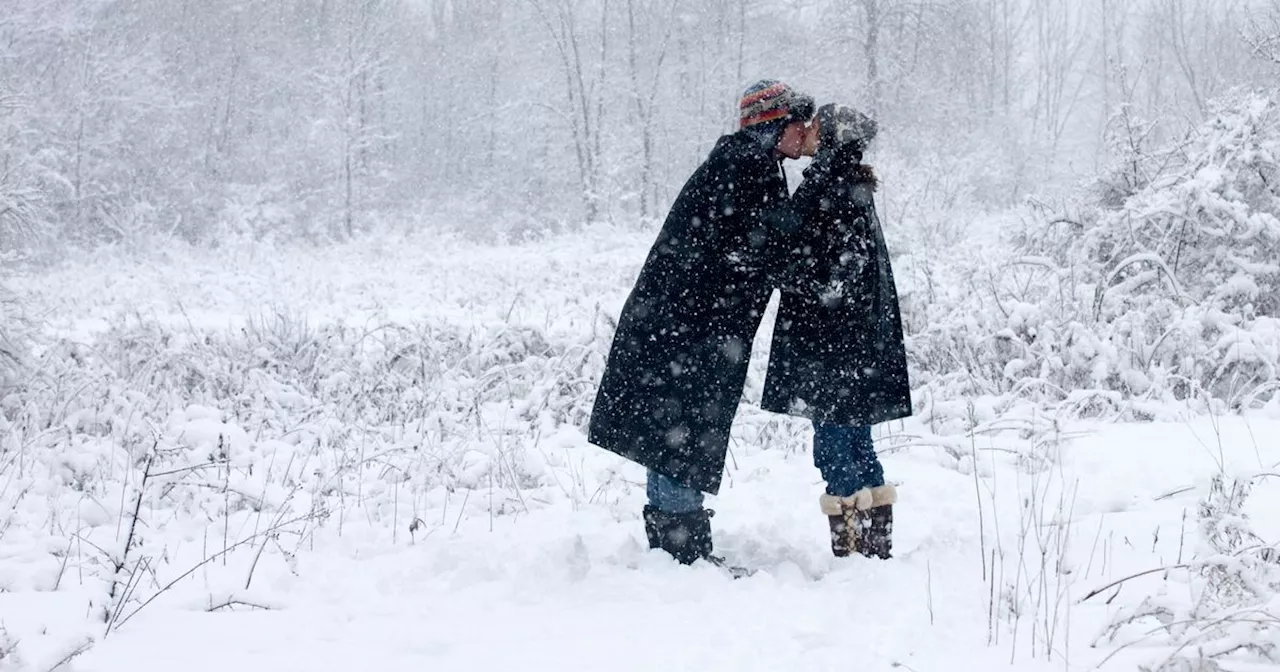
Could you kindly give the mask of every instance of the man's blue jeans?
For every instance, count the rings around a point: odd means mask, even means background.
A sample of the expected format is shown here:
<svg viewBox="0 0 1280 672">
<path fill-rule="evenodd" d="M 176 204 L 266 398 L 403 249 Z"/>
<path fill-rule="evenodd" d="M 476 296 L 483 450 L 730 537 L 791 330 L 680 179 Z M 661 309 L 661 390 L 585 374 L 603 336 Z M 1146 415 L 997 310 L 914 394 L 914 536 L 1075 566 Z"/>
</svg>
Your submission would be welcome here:
<svg viewBox="0 0 1280 672">
<path fill-rule="evenodd" d="M 885 485 L 883 468 L 875 452 L 869 426 L 842 426 L 814 422 L 813 462 L 826 482 L 826 494 L 842 497 L 850 496 L 862 489 Z M 649 504 L 663 512 L 677 514 L 701 510 L 703 503 L 703 494 L 697 490 L 686 486 L 671 478 L 650 470 L 647 476 L 646 490 Z"/>
<path fill-rule="evenodd" d="M 703 506 L 703 493 L 696 489 L 687 487 L 678 481 L 655 471 L 649 469 L 647 476 L 646 488 L 649 504 L 660 511 L 672 514 L 683 514 L 701 510 Z"/>
</svg>

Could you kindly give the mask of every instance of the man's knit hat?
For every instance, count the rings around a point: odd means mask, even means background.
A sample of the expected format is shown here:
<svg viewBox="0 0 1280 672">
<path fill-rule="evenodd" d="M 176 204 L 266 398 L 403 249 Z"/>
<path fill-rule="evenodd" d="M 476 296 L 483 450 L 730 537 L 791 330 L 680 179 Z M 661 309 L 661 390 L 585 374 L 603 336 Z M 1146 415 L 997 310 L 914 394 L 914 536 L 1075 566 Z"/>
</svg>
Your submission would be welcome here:
<svg viewBox="0 0 1280 672">
<path fill-rule="evenodd" d="M 740 129 L 780 120 L 784 123 L 797 120 L 807 121 L 813 117 L 815 104 L 812 97 L 797 92 L 783 82 L 766 79 L 755 83 L 746 89 L 740 100 Z"/>
</svg>

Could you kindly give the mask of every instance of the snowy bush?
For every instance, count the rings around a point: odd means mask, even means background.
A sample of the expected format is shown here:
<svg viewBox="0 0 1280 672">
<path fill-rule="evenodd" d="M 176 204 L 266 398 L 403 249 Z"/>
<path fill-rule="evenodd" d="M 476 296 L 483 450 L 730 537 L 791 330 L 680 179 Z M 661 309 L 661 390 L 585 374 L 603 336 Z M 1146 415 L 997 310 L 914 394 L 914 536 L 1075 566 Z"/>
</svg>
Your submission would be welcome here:
<svg viewBox="0 0 1280 672">
<path fill-rule="evenodd" d="M 957 394 L 1008 394 L 1068 405 L 1076 414 L 1148 417 L 1170 402 L 1241 409 L 1275 402 L 1280 384 L 1280 154 L 1280 114 L 1275 95 L 1251 94 L 1228 99 L 1192 137 L 1161 150 L 1147 150 L 1138 139 L 1091 191 L 1094 200 L 1069 217 L 1038 207 L 1025 212 L 1027 223 L 1007 243 L 977 252 L 978 263 L 962 261 L 945 282 L 951 295 L 905 316 L 911 329 L 911 353 L 921 381 Z M 1145 136 L 1139 121 L 1128 120 L 1130 135 Z"/>
<path fill-rule="evenodd" d="M 290 571 L 296 554 L 318 536 L 373 528 L 407 541 L 443 524 L 421 522 L 419 513 L 445 505 L 452 492 L 488 489 L 491 515 L 523 511 L 562 496 L 576 497 L 571 483 L 553 477 L 555 437 L 561 426 L 584 424 L 603 362 L 598 343 L 560 341 L 534 329 L 509 325 L 465 329 L 449 324 L 386 325 L 358 329 L 336 324 L 316 326 L 284 313 L 255 318 L 238 330 L 205 333 L 148 322 L 113 326 L 92 349 L 64 342 L 42 354 L 42 381 L 23 390 L 12 407 L 2 448 L 9 487 L 0 492 L 0 508 L 6 511 L 0 545 L 30 562 L 9 564 L 0 574 L 0 590 L 54 590 L 74 576 L 95 595 L 99 618 L 110 628 L 122 625 L 151 599 L 191 584 L 188 573 L 211 562 L 232 567 L 204 580 L 198 599 L 260 605 L 268 601 L 251 593 L 255 574 Z"/>
<path fill-rule="evenodd" d="M 1199 544 L 1192 561 L 1179 569 L 1157 594 L 1148 597 L 1135 607 L 1121 610 L 1102 636 L 1111 643 L 1131 632 L 1132 644 L 1165 645 L 1175 650 L 1154 665 L 1141 667 L 1146 672 L 1167 672 L 1228 669 L 1219 664 L 1229 661 L 1280 664 L 1280 556 L 1274 543 L 1269 544 L 1254 533 L 1243 510 L 1253 482 L 1216 476 L 1198 508 Z"/>
<path fill-rule="evenodd" d="M 7 631 L 1 623 L 0 626 L 0 672 L 20 672 L 24 667 L 24 662 L 18 652 L 18 642 Z"/>
<path fill-rule="evenodd" d="M 0 409 L 3 408 L 3 402 L 7 391 L 16 386 L 27 365 L 30 331 L 30 327 L 17 298 L 0 284 Z M 0 418 L 4 415 L 1 409 Z"/>
<path fill-rule="evenodd" d="M 1255 95 L 1224 102 L 1191 142 L 1178 166 L 1126 199 L 1120 207 L 1102 211 L 1077 244 L 1080 256 L 1098 265 L 1104 274 L 1098 289 L 1095 310 L 1110 315 L 1147 306 L 1157 299 L 1203 304 L 1247 317 L 1280 315 L 1280 218 L 1280 117 L 1274 97 Z M 1162 288 L 1161 292 L 1133 290 Z"/>
</svg>

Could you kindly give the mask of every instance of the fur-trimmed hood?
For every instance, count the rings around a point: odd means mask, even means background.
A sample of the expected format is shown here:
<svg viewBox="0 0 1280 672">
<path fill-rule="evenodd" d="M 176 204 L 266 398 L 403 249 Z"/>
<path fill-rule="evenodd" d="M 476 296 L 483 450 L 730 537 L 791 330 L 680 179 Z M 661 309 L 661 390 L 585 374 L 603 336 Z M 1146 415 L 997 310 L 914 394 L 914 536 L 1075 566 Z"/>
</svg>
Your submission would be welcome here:
<svg viewBox="0 0 1280 672">
<path fill-rule="evenodd" d="M 863 184 L 870 185 L 872 191 L 878 190 L 879 182 L 878 178 L 872 166 L 860 163 L 851 167 L 849 173 L 849 178 L 854 184 L 861 185 Z"/>
<path fill-rule="evenodd" d="M 876 136 L 878 132 L 878 125 L 876 121 L 851 106 L 833 103 L 827 103 L 817 110 L 816 118 L 821 128 L 820 142 L 833 148 L 840 148 L 850 146 L 860 152 L 864 150 Z"/>
</svg>

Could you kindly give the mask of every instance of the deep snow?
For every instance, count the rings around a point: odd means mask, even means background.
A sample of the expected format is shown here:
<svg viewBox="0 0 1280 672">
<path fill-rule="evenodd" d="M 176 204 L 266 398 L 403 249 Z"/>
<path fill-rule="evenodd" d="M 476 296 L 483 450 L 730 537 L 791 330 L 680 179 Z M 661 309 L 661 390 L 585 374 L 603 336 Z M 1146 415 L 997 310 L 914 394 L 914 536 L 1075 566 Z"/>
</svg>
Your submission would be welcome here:
<svg viewBox="0 0 1280 672">
<path fill-rule="evenodd" d="M 147 536 L 164 568 L 145 578 L 125 614 L 189 567 L 197 569 L 106 637 L 97 611 L 107 606 L 85 542 L 120 544 L 130 504 L 127 465 L 96 476 L 121 481 L 109 497 L 76 496 L 56 469 L 24 498 L 13 494 L 24 482 L 11 459 L 3 470 L 12 510 L 0 539 L 1 670 L 47 670 L 85 644 L 65 669 L 87 672 L 170 670 L 651 670 L 902 669 L 906 670 L 1081 669 L 1130 670 L 1162 660 L 1172 649 L 1147 626 L 1130 626 L 1100 640 L 1115 615 L 1153 594 L 1194 597 L 1197 583 L 1184 571 L 1149 574 L 1082 601 L 1090 591 L 1138 572 L 1185 563 L 1200 547 L 1195 514 L 1215 472 L 1257 480 L 1247 505 L 1254 531 L 1270 544 L 1280 537 L 1280 478 L 1280 420 L 1259 415 L 1138 424 L 1055 419 L 1051 411 L 971 400 L 968 423 L 934 411 L 876 428 L 888 478 L 899 485 L 894 560 L 833 559 L 817 502 L 822 487 L 808 455 L 808 426 L 743 405 L 724 491 L 710 501 L 718 551 L 761 571 L 736 582 L 711 566 L 681 567 L 646 547 L 639 515 L 644 491 L 639 468 L 586 444 L 578 427 L 527 419 L 527 395 L 476 409 L 477 435 L 440 445 L 485 458 L 460 458 L 448 482 L 363 491 L 297 539 L 258 543 L 256 535 L 280 511 L 304 510 L 273 468 L 306 448 L 195 400 L 166 417 L 157 435 L 191 453 L 225 447 L 245 471 L 228 471 L 224 487 L 261 502 L 258 512 L 219 510 L 218 479 L 197 485 L 212 493 L 148 519 Z M 651 237 L 643 233 L 495 248 L 370 243 L 365 248 L 201 258 L 185 255 L 150 261 L 91 260 L 18 280 L 13 289 L 44 307 L 52 332 L 92 345 L 122 320 L 165 324 L 188 335 L 243 327 L 259 311 L 282 310 L 311 322 L 462 324 L 483 341 L 494 322 L 539 324 L 544 333 L 580 338 L 599 326 L 599 311 L 616 314 Z M 309 403 L 296 391 L 277 389 L 260 401 L 279 414 Z M 250 539 L 266 551 L 230 554 L 199 566 L 227 540 Z M 521 475 L 493 486 L 503 467 Z M 101 468 L 92 456 L 74 474 Z"/>
</svg>

